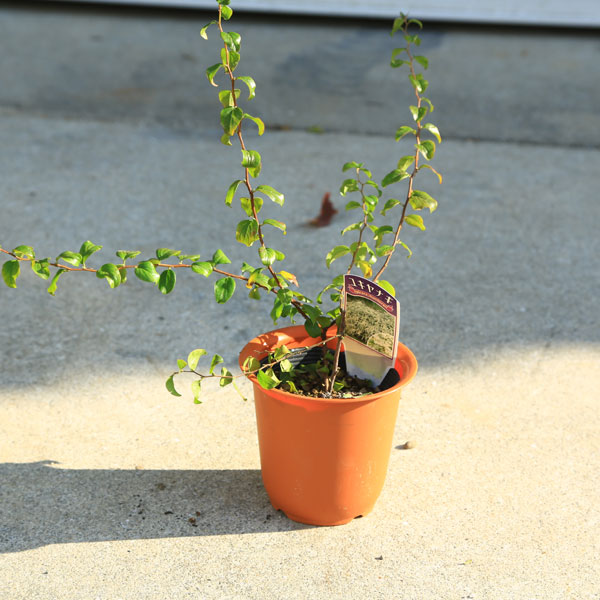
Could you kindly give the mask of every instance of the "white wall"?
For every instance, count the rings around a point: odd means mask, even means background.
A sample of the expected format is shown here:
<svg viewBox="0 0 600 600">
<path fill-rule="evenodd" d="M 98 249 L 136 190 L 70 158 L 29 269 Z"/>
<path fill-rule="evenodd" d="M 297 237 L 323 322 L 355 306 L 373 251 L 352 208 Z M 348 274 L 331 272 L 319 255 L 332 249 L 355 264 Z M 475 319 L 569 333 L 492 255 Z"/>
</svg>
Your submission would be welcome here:
<svg viewBox="0 0 600 600">
<path fill-rule="evenodd" d="M 232 6 L 236 10 L 250 10 L 280 13 L 376 17 L 395 17 L 401 10 L 414 17 L 432 20 L 467 22 L 524 24 L 592 27 L 600 27 L 600 0 L 385 0 L 233 0 Z M 180 7 L 214 8 L 217 3 L 213 0 L 106 0 L 107 3 L 169 6 Z"/>
</svg>

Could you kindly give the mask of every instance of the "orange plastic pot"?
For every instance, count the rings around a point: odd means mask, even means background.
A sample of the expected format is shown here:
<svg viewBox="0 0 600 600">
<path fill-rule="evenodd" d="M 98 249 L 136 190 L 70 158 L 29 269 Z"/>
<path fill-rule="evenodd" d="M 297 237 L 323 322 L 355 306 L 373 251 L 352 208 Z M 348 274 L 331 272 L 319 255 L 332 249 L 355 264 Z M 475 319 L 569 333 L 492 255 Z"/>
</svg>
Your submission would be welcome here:
<svg viewBox="0 0 600 600">
<path fill-rule="evenodd" d="M 417 362 L 410 349 L 400 344 L 396 364 L 397 382 L 384 391 L 354 399 L 332 399 L 304 397 L 279 390 L 265 390 L 258 383 L 255 376 L 249 376 L 253 384 L 262 475 L 265 488 L 274 508 L 283 511 L 291 520 L 314 525 L 340 525 L 370 513 L 383 488 L 393 441 L 393 435 L 401 389 L 416 375 Z M 319 340 L 308 336 L 303 326 L 292 326 L 260 335 L 246 345 L 240 354 L 240 367 L 249 355 L 261 359 L 278 346 L 285 344 L 289 349 L 316 344 Z"/>
</svg>

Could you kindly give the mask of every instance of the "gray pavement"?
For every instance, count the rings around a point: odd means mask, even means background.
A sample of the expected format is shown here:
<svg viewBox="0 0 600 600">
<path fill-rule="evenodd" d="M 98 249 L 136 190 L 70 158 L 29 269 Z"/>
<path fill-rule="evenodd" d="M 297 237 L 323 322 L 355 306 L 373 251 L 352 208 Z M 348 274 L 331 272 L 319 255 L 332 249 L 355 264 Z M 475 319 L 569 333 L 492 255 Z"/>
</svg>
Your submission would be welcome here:
<svg viewBox="0 0 600 600">
<path fill-rule="evenodd" d="M 199 346 L 221 353 L 231 365 L 246 339 L 273 326 L 263 304 L 248 301 L 241 289 L 224 308 L 212 302 L 212 282 L 190 273 L 179 275 L 174 292 L 166 297 L 136 279 L 115 291 L 91 275 L 65 274 L 53 299 L 32 272 L 22 274 L 16 290 L 0 287 L 0 358 L 0 598 L 299 598 L 427 598 L 526 599 L 599 598 L 600 514 L 598 391 L 600 384 L 597 169 L 599 164 L 598 39 L 595 32 L 427 26 L 423 51 L 431 59 L 431 95 L 445 140 L 436 157 L 445 185 L 424 184 L 440 201 L 440 210 L 426 218 L 427 230 L 406 235 L 415 255 L 389 269 L 402 304 L 401 339 L 416 353 L 422 371 L 404 394 L 386 486 L 373 514 L 340 528 L 314 528 L 293 523 L 271 508 L 261 484 L 252 403 L 210 386 L 204 406 L 168 396 L 162 385 L 178 357 Z M 77 248 L 86 239 L 105 245 L 94 264 L 110 261 L 118 248 L 139 249 L 147 256 L 163 245 L 209 256 L 219 246 L 236 262 L 247 256 L 232 234 L 241 212 L 223 208 L 224 190 L 239 174 L 239 151 L 219 145 L 214 92 L 202 75 L 217 47 L 196 35 L 207 13 L 8 5 L 0 6 L 0 246 L 33 245 L 41 256 Z M 245 44 L 244 70 L 258 81 L 255 111 L 271 126 L 263 138 L 247 136 L 265 160 L 261 180 L 286 193 L 285 208 L 269 207 L 272 216 L 287 221 L 289 234 L 272 238 L 307 293 L 315 293 L 330 277 L 322 259 L 350 218 L 342 211 L 326 230 L 307 227 L 325 191 L 336 192 L 345 160 L 364 160 L 380 178 L 410 146 L 393 142 L 390 134 L 404 119 L 404 81 L 385 66 L 390 46 L 386 23 L 241 16 L 235 22 Z M 398 449 L 408 439 L 417 443 L 413 450 Z M 313 124 L 326 133 L 308 133 Z"/>
</svg>

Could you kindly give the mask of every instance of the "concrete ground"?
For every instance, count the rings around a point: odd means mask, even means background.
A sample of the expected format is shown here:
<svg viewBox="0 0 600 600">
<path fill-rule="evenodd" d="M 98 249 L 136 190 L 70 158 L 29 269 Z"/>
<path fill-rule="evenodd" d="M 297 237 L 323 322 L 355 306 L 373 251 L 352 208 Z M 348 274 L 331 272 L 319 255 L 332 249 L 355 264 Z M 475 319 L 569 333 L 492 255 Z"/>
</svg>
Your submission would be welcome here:
<svg viewBox="0 0 600 600">
<path fill-rule="evenodd" d="M 272 509 L 262 487 L 252 401 L 244 402 L 231 390 L 208 386 L 203 406 L 169 396 L 163 385 L 179 357 L 200 346 L 221 354 L 234 366 L 239 348 L 254 334 L 272 328 L 266 304 L 247 301 L 242 290 L 224 307 L 212 302 L 212 282 L 184 272 L 169 297 L 135 279 L 116 290 L 88 274 L 65 274 L 53 299 L 32 272 L 22 273 L 16 290 L 0 287 L 0 599 L 438 599 L 600 599 L 600 353 L 597 174 L 600 163 L 599 46 L 596 32 L 435 26 L 425 29 L 423 51 L 431 59 L 430 94 L 444 139 L 434 162 L 445 177 L 441 189 L 433 178 L 421 185 L 439 198 L 439 210 L 426 218 L 427 231 L 406 233 L 415 256 L 397 261 L 388 271 L 402 304 L 401 339 L 417 354 L 421 372 L 403 394 L 386 486 L 372 514 L 340 528 L 319 528 L 296 524 Z M 202 43 L 196 32 L 211 16 L 203 13 L 57 7 L 5 2 L 0 8 L 0 247 L 32 244 L 40 256 L 53 256 L 88 239 L 105 247 L 91 263 L 111 262 L 117 249 L 139 249 L 146 257 L 162 246 L 210 256 L 220 246 L 237 264 L 249 255 L 232 237 L 241 210 L 222 206 L 225 189 L 240 173 L 238 151 L 219 144 L 215 95 L 202 74 L 215 61 L 216 42 Z M 286 193 L 286 206 L 268 210 L 288 223 L 288 236 L 272 233 L 272 243 L 288 254 L 287 265 L 310 295 L 329 281 L 323 258 L 350 219 L 342 209 L 328 229 L 307 228 L 326 190 L 342 208 L 337 194 L 343 161 L 362 160 L 381 178 L 411 146 L 393 142 L 393 130 L 406 119 L 404 75 L 387 69 L 388 23 L 244 17 L 235 21 L 244 43 L 243 70 L 257 79 L 257 99 L 246 106 L 267 121 L 267 135 L 246 140 L 264 156 L 262 181 Z"/>
</svg>

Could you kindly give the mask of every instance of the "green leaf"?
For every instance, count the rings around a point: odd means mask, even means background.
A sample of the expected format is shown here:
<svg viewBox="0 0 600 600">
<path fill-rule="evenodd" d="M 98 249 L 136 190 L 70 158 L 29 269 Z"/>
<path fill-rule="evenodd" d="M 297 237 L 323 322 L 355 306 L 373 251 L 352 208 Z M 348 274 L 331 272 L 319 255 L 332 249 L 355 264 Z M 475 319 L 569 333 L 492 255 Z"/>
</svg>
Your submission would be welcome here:
<svg viewBox="0 0 600 600">
<path fill-rule="evenodd" d="M 431 170 L 438 178 L 439 184 L 442 184 L 443 179 L 441 174 L 434 168 L 430 165 L 428 164 L 424 164 L 419 167 L 420 169 L 425 168 Z"/>
<path fill-rule="evenodd" d="M 203 356 L 207 354 L 206 350 L 202 349 L 196 349 L 189 353 L 187 360 L 188 365 L 191 370 L 195 370 L 197 366 L 199 359 Z"/>
<path fill-rule="evenodd" d="M 391 283 L 386 280 L 378 280 L 376 283 L 385 290 L 393 296 L 397 295 L 395 289 Z"/>
<path fill-rule="evenodd" d="M 213 265 L 209 262 L 196 262 L 191 265 L 191 270 L 206 277 L 209 277 L 213 271 Z"/>
<path fill-rule="evenodd" d="M 81 254 L 68 251 L 64 251 L 56 257 L 56 262 L 62 259 L 66 262 L 74 266 L 80 266 L 82 258 Z"/>
<path fill-rule="evenodd" d="M 242 163 L 241 163 L 243 167 L 247 168 L 250 175 L 255 178 L 260 174 L 262 164 L 261 163 L 261 158 L 260 154 L 256 151 L 252 150 L 242 150 L 243 159 L 242 157 Z"/>
<path fill-rule="evenodd" d="M 406 171 L 410 165 L 412 165 L 415 161 L 415 156 L 413 155 L 407 155 L 400 158 L 397 165 L 397 169 L 401 171 Z"/>
<path fill-rule="evenodd" d="M 156 284 L 159 280 L 159 276 L 153 263 L 149 261 L 142 261 L 135 269 L 135 274 L 140 280 Z"/>
<path fill-rule="evenodd" d="M 322 329 L 318 324 L 314 322 L 309 319 L 305 321 L 304 326 L 309 336 L 316 338 L 321 336 Z"/>
<path fill-rule="evenodd" d="M 230 136 L 234 135 L 244 115 L 244 114 L 241 108 L 234 106 L 232 107 L 227 107 L 222 109 L 220 115 L 220 121 L 226 135 Z"/>
<path fill-rule="evenodd" d="M 20 274 L 20 265 L 18 260 L 9 260 L 4 263 L 2 269 L 2 273 L 3 279 L 6 285 L 10 288 L 16 288 L 16 280 Z"/>
<path fill-rule="evenodd" d="M 173 250 L 166 248 L 160 248 L 156 250 L 156 255 L 159 261 L 162 261 L 172 256 L 178 256 L 182 253 L 181 252 L 180 250 Z"/>
<path fill-rule="evenodd" d="M 227 32 L 221 31 L 220 35 L 223 42 L 230 48 L 235 50 L 234 43 L 231 36 L 229 32 Z"/>
<path fill-rule="evenodd" d="M 428 59 L 424 56 L 420 55 L 418 55 L 413 57 L 424 69 L 428 69 L 428 65 L 429 65 Z"/>
<path fill-rule="evenodd" d="M 426 97 L 422 97 L 421 100 L 427 104 L 429 108 L 429 112 L 433 112 L 434 110 L 434 106 L 431 101 L 427 98 Z"/>
<path fill-rule="evenodd" d="M 85 266 L 87 259 L 94 253 L 102 249 L 102 245 L 97 245 L 88 240 L 81 245 L 79 252 L 82 258 L 82 264 Z"/>
<path fill-rule="evenodd" d="M 414 120 L 418 122 L 423 118 L 425 117 L 428 111 L 426 107 L 420 106 L 422 107 L 416 107 L 418 106 L 411 105 L 409 108 Z"/>
<path fill-rule="evenodd" d="M 410 74 L 409 79 L 411 83 L 415 89 L 419 94 L 425 92 L 428 86 L 428 81 L 424 79 L 424 77 L 420 74 L 414 75 Z"/>
<path fill-rule="evenodd" d="M 403 247 L 408 253 L 407 258 L 410 258 L 412 255 L 412 251 L 404 242 L 400 241 L 398 241 L 397 244 Z"/>
<path fill-rule="evenodd" d="M 161 272 L 159 279 L 158 286 L 161 293 L 166 295 L 172 291 L 175 285 L 176 281 L 176 275 L 173 269 L 166 269 Z"/>
<path fill-rule="evenodd" d="M 413 190 L 413 191 L 409 199 L 411 205 L 414 210 L 420 210 L 424 208 L 429 208 L 430 212 L 434 212 L 438 206 L 437 201 L 424 191 L 417 190 Z"/>
<path fill-rule="evenodd" d="M 364 202 L 367 206 L 368 208 L 373 209 L 377 206 L 379 200 L 378 196 L 374 195 L 364 195 L 363 198 Z"/>
<path fill-rule="evenodd" d="M 181 371 L 181 370 L 185 368 L 187 365 L 186 361 L 182 359 L 177 359 L 177 363 L 180 373 Z"/>
<path fill-rule="evenodd" d="M 232 146 L 232 144 L 230 140 L 230 136 L 224 133 L 221 137 L 220 140 L 222 144 L 228 146 Z"/>
<path fill-rule="evenodd" d="M 226 277 L 216 280 L 214 286 L 214 291 L 215 299 L 217 303 L 222 304 L 226 303 L 233 295 L 236 287 L 236 283 L 234 279 L 230 277 Z"/>
<path fill-rule="evenodd" d="M 382 186 L 386 187 L 392 184 L 400 181 L 409 177 L 411 175 L 406 171 L 396 169 L 385 175 L 382 181 Z"/>
<path fill-rule="evenodd" d="M 261 192 L 269 198 L 274 202 L 283 207 L 284 201 L 284 195 L 276 190 L 272 187 L 267 185 L 259 185 L 256 189 L 257 192 Z"/>
<path fill-rule="evenodd" d="M 248 101 L 255 97 L 256 84 L 253 78 L 248 76 L 239 76 L 234 79 L 243 81 L 247 86 L 249 91 Z"/>
<path fill-rule="evenodd" d="M 407 49 L 404 47 L 400 47 L 402 48 L 396 48 L 392 50 L 391 57 L 393 59 L 397 56 L 405 52 L 407 52 Z"/>
<path fill-rule="evenodd" d="M 358 163 L 354 161 L 350 161 L 350 162 L 345 163 L 342 168 L 342 171 L 345 172 L 352 168 L 357 169 L 363 166 L 363 163 Z"/>
<path fill-rule="evenodd" d="M 423 27 L 423 25 L 421 21 L 417 19 L 413 18 L 407 21 L 407 25 L 416 24 L 421 30 Z"/>
<path fill-rule="evenodd" d="M 392 198 L 388 199 L 390 200 L 387 200 L 381 212 L 382 215 L 384 215 L 391 209 L 397 205 L 402 204 L 402 202 L 396 199 Z"/>
<path fill-rule="evenodd" d="M 260 137 L 264 134 L 265 128 L 264 122 L 258 117 L 254 117 L 247 113 L 243 114 L 243 118 L 252 120 L 256 124 L 258 128 L 258 133 Z"/>
<path fill-rule="evenodd" d="M 174 375 L 171 375 L 166 381 L 165 386 L 166 384 L 166 388 L 173 396 L 180 397 L 182 395 L 178 393 L 175 388 L 173 379 Z"/>
<path fill-rule="evenodd" d="M 209 374 L 213 374 L 215 367 L 219 364 L 223 363 L 224 360 L 223 357 L 218 354 L 215 354 L 212 359 L 209 371 Z"/>
<path fill-rule="evenodd" d="M 23 258 L 34 259 L 35 257 L 35 252 L 31 246 L 21 245 L 15 248 L 11 251 L 19 258 Z"/>
<path fill-rule="evenodd" d="M 238 223 L 236 230 L 236 240 L 241 243 L 249 247 L 260 238 L 258 234 L 259 230 L 258 222 L 254 219 L 247 219 L 249 220 L 244 220 Z"/>
<path fill-rule="evenodd" d="M 191 262 L 195 262 L 199 260 L 201 255 L 200 254 L 190 255 L 184 254 L 180 254 L 179 257 L 180 263 L 181 263 L 186 260 L 190 260 Z"/>
<path fill-rule="evenodd" d="M 349 178 L 343 181 L 340 187 L 340 194 L 343 196 L 350 192 L 354 192 L 359 190 L 358 183 L 356 179 Z"/>
<path fill-rule="evenodd" d="M 394 247 L 390 245 L 382 245 L 375 249 L 375 252 L 378 257 L 386 256 L 391 253 L 394 249 Z"/>
<path fill-rule="evenodd" d="M 259 250 L 259 255 L 262 263 L 266 266 L 270 266 L 275 262 L 276 258 L 276 253 L 273 249 L 269 248 L 261 247 Z"/>
<path fill-rule="evenodd" d="M 279 364 L 281 372 L 290 372 L 293 370 L 293 366 L 291 362 L 287 359 L 283 359 Z"/>
<path fill-rule="evenodd" d="M 239 63 L 241 57 L 239 53 L 233 50 L 229 50 L 229 54 L 228 58 L 229 64 L 229 69 L 232 74 Z M 227 58 L 226 53 L 224 48 L 221 52 L 222 59 L 222 63 L 225 64 Z"/>
<path fill-rule="evenodd" d="M 265 371 L 261 370 L 256 373 L 256 375 L 259 385 L 263 388 L 268 390 L 272 389 L 278 385 L 280 381 L 275 375 L 272 369 L 268 369 Z"/>
<path fill-rule="evenodd" d="M 218 71 L 222 68 L 223 68 L 223 64 L 222 63 L 218 63 L 214 65 L 213 65 L 206 69 L 206 75 L 209 81 L 214 87 L 219 87 L 217 86 L 219 85 L 214 82 L 214 78 Z"/>
<path fill-rule="evenodd" d="M 390 62 L 390 66 L 393 68 L 398 68 L 404 65 L 405 64 L 410 65 L 410 61 L 409 60 L 401 59 L 391 59 Z"/>
<path fill-rule="evenodd" d="M 269 277 L 262 273 L 263 268 L 259 268 L 254 270 L 250 275 L 247 282 L 247 287 L 250 287 L 255 284 L 261 286 L 266 287 L 268 290 L 271 287 L 269 283 Z"/>
<path fill-rule="evenodd" d="M 418 35 L 414 34 L 405 34 L 404 38 L 408 45 L 409 44 L 413 44 L 420 47 L 421 41 Z"/>
<path fill-rule="evenodd" d="M 219 386 L 224 387 L 229 384 L 233 383 L 233 376 L 231 372 L 226 368 L 222 366 L 221 372 L 221 376 L 219 380 Z"/>
<path fill-rule="evenodd" d="M 246 197 L 242 197 L 240 200 L 242 209 L 244 210 L 249 217 L 254 217 L 254 214 L 252 204 L 252 200 Z M 257 214 L 261 209 L 263 205 L 263 199 L 255 195 L 254 200 L 254 208 Z"/>
<path fill-rule="evenodd" d="M 207 36 L 206 32 L 208 28 L 212 25 L 217 24 L 217 22 L 218 21 L 214 20 L 209 23 L 201 28 L 200 33 L 201 37 L 206 40 L 208 39 Z"/>
<path fill-rule="evenodd" d="M 350 253 L 350 247 L 342 245 L 338 245 L 331 250 L 326 256 L 326 266 L 329 268 L 332 262 L 337 259 L 349 253 Z"/>
<path fill-rule="evenodd" d="M 383 240 L 383 238 L 385 235 L 393 232 L 393 228 L 388 225 L 378 227 L 376 226 L 369 226 L 373 232 L 375 243 L 376 241 L 376 246 L 379 246 Z"/>
<path fill-rule="evenodd" d="M 193 394 L 194 403 L 196 404 L 200 404 L 201 402 L 199 398 L 201 391 L 201 379 L 198 379 L 191 382 L 191 390 Z"/>
<path fill-rule="evenodd" d="M 405 222 L 409 225 L 416 227 L 424 231 L 426 228 L 424 224 L 423 219 L 420 215 L 412 214 L 405 217 Z"/>
<path fill-rule="evenodd" d="M 276 348 L 274 352 L 273 351 L 273 356 L 274 360 L 279 360 L 288 355 L 289 355 L 290 351 L 285 344 Z"/>
<path fill-rule="evenodd" d="M 36 275 L 45 280 L 49 278 L 50 274 L 49 265 L 49 259 L 45 258 L 37 261 L 31 261 L 31 265 L 32 269 Z"/>
<path fill-rule="evenodd" d="M 218 249 L 219 250 L 216 250 L 212 257 L 211 262 L 214 266 L 221 264 L 230 264 L 231 260 L 226 256 L 222 250 Z"/>
<path fill-rule="evenodd" d="M 405 15 L 401 14 L 402 15 L 394 20 L 392 29 L 390 35 L 393 36 L 396 32 L 400 30 L 404 30 L 406 22 L 406 18 Z"/>
<path fill-rule="evenodd" d="M 433 159 L 434 155 L 435 155 L 436 145 L 432 140 L 426 140 L 415 146 L 423 156 L 425 159 L 429 160 Z"/>
<path fill-rule="evenodd" d="M 351 210 L 362 207 L 362 205 L 360 202 L 354 201 L 350 201 L 346 204 L 345 209 L 346 211 Z"/>
<path fill-rule="evenodd" d="M 395 136 L 395 140 L 398 141 L 408 134 L 410 133 L 414 135 L 416 135 L 416 131 L 415 129 L 408 126 L 401 126 L 396 132 Z"/>
<path fill-rule="evenodd" d="M 233 47 L 235 51 L 239 52 L 241 47 L 241 35 L 238 33 L 230 30 L 229 35 L 232 41 Z"/>
<path fill-rule="evenodd" d="M 49 294 L 53 295 L 54 297 L 57 287 L 57 283 L 60 276 L 67 270 L 62 268 L 57 270 L 57 271 L 54 275 L 51 281 L 51 283 L 47 290 Z"/>
<path fill-rule="evenodd" d="M 235 180 L 229 187 L 226 194 L 225 203 L 226 205 L 230 206 L 234 198 L 238 188 L 243 183 L 243 180 Z"/>
<path fill-rule="evenodd" d="M 220 91 L 218 95 L 219 99 L 224 107 L 231 107 L 235 106 L 234 98 L 235 99 L 239 98 L 241 92 L 239 89 L 235 89 L 235 97 L 231 90 L 226 90 Z"/>
<path fill-rule="evenodd" d="M 372 266 L 366 261 L 356 261 L 356 266 L 360 269 L 363 274 L 363 276 L 367 278 L 371 277 L 372 273 Z"/>
<path fill-rule="evenodd" d="M 96 275 L 99 278 L 106 278 L 111 288 L 117 288 L 121 283 L 121 275 L 118 266 L 108 263 L 103 265 L 97 270 Z"/>
<path fill-rule="evenodd" d="M 252 356 L 248 356 L 245 360 L 242 367 L 243 371 L 247 373 L 249 372 L 256 371 L 261 368 L 261 363 L 256 358 Z"/>
<path fill-rule="evenodd" d="M 284 233 L 284 236 L 286 233 L 286 227 L 285 223 L 282 222 L 274 219 L 268 218 L 263 221 L 264 226 L 265 225 L 270 225 L 279 229 Z"/>
<path fill-rule="evenodd" d="M 442 140 L 438 127 L 431 123 L 427 123 L 422 126 L 422 127 L 431 133 L 435 138 L 436 136 L 437 141 L 441 143 Z"/>
<path fill-rule="evenodd" d="M 362 222 L 359 222 L 352 224 L 345 228 L 341 231 L 341 235 L 343 235 L 348 232 L 360 229 L 362 225 Z"/>
<path fill-rule="evenodd" d="M 116 252 L 116 256 L 123 260 L 124 263 L 126 261 L 124 260 L 132 259 L 136 257 L 140 254 L 140 251 L 130 251 L 120 250 Z"/>
<path fill-rule="evenodd" d="M 222 5 L 221 8 L 221 12 L 223 19 L 228 20 L 230 19 L 233 13 L 233 11 L 230 7 L 226 5 Z"/>
</svg>

